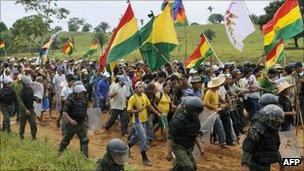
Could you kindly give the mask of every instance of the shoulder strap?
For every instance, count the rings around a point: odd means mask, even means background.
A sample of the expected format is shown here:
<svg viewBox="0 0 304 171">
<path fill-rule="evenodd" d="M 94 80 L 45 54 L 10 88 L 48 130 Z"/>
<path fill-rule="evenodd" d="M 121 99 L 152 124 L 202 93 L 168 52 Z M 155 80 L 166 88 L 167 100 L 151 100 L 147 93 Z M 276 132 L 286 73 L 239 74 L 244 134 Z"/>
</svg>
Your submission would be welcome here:
<svg viewBox="0 0 304 171">
<path fill-rule="evenodd" d="M 162 96 L 163 96 L 162 92 L 159 92 L 160 94 L 159 98 L 157 99 L 157 101 L 155 102 L 157 106 L 161 99 L 162 99 Z M 156 95 L 155 95 L 156 96 Z M 155 98 L 156 98 L 156 97 Z"/>
</svg>

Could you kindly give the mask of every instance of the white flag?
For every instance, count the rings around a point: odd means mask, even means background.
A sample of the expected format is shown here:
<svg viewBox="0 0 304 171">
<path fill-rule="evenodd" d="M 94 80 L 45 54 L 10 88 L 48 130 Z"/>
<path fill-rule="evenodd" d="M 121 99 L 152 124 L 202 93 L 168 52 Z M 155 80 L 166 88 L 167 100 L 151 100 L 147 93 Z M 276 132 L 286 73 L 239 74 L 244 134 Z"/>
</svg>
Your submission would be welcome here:
<svg viewBox="0 0 304 171">
<path fill-rule="evenodd" d="M 240 51 L 242 51 L 244 45 L 243 44 L 243 40 L 249 35 L 255 31 L 255 29 L 254 25 L 250 19 L 249 14 L 246 8 L 245 3 L 244 1 L 232 1 L 228 9 L 225 14 L 224 21 L 225 19 L 225 29 L 229 40 L 235 48 L 239 50 Z"/>
</svg>

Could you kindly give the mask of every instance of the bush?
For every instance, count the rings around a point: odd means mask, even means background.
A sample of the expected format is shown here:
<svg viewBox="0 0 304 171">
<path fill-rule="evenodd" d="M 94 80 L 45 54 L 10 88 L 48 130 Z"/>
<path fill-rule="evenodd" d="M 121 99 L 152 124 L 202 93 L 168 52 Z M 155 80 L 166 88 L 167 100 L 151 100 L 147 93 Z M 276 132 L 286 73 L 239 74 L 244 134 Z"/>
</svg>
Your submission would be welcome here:
<svg viewBox="0 0 304 171">
<path fill-rule="evenodd" d="M 204 30 L 203 34 L 206 36 L 209 41 L 212 41 L 216 36 L 215 37 L 216 32 L 211 29 L 208 29 Z"/>
<path fill-rule="evenodd" d="M 43 142 L 42 140 L 33 141 L 26 139 L 21 141 L 16 134 L 8 134 L 0 132 L 1 138 L 0 142 L 1 150 L 0 156 L 1 160 L 0 166 L 1 170 L 94 170 L 94 162 L 85 158 L 79 151 L 68 150 L 60 155 L 57 153 L 57 148 L 52 145 L 48 143 L 48 139 L 46 137 Z"/>
</svg>

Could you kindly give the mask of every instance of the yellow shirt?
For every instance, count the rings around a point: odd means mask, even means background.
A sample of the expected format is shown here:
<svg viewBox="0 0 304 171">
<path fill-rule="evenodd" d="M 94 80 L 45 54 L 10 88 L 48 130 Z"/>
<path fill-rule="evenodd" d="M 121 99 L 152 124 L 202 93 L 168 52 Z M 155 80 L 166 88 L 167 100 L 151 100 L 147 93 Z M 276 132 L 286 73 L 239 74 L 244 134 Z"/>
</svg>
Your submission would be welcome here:
<svg viewBox="0 0 304 171">
<path fill-rule="evenodd" d="M 156 95 L 156 102 L 158 102 L 157 107 L 162 114 L 168 114 L 170 110 L 170 103 L 171 99 L 169 95 L 166 93 L 162 93 L 162 97 L 160 92 L 159 91 Z"/>
<path fill-rule="evenodd" d="M 142 92 L 142 96 L 135 94 L 131 96 L 128 102 L 128 106 L 127 109 L 128 111 L 138 109 L 143 108 L 145 109 L 138 114 L 139 120 L 142 124 L 142 122 L 147 122 L 148 120 L 148 116 L 147 107 L 151 105 L 151 104 L 147 96 L 143 93 Z M 132 121 L 134 124 L 135 122 L 135 118 L 133 114 Z"/>
<path fill-rule="evenodd" d="M 209 91 L 208 89 L 205 95 L 204 100 L 204 101 L 202 102 L 207 103 L 217 108 L 218 110 L 219 106 L 219 96 L 217 92 L 215 91 L 213 91 L 209 89 Z"/>
</svg>

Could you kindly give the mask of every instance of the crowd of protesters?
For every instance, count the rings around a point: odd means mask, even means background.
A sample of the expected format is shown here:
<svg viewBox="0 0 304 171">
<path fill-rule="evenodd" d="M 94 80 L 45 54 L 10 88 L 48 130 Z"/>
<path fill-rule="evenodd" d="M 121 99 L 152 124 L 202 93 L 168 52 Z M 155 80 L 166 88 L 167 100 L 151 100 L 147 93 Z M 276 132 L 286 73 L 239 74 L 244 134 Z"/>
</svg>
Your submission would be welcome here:
<svg viewBox="0 0 304 171">
<path fill-rule="evenodd" d="M 32 139 L 36 139 L 37 127 L 36 117 L 39 122 L 47 122 L 55 119 L 61 127 L 63 135 L 60 151 L 64 150 L 73 136 L 77 134 L 85 146 L 89 143 L 85 132 L 88 118 L 81 114 L 89 105 L 100 109 L 104 114 L 108 112 L 109 116 L 103 128 L 105 132 L 110 131 L 116 120 L 119 119 L 122 136 L 128 136 L 128 150 L 139 141 L 139 146 L 143 162 L 147 166 L 152 165 L 146 154 L 149 145 L 156 141 L 166 141 L 170 136 L 169 126 L 176 111 L 183 110 L 182 99 L 189 96 L 194 96 L 199 98 L 203 101 L 204 109 L 219 113 L 219 117 L 214 124 L 214 130 L 211 134 L 210 142 L 218 145 L 223 149 L 237 145 L 240 135 L 245 133 L 247 127 L 258 119 L 259 101 L 262 94 L 270 93 L 278 97 L 279 104 L 285 113 L 285 120 L 281 127 L 282 131 L 291 130 L 294 125 L 299 122 L 295 114 L 295 108 L 298 103 L 304 115 L 304 80 L 303 63 L 299 62 L 291 63 L 284 67 L 278 64 L 269 69 L 260 64 L 256 65 L 248 62 L 241 64 L 230 62 L 211 64 L 207 62 L 202 63 L 199 68 L 191 69 L 186 69 L 181 62 L 175 60 L 170 64 L 166 64 L 163 68 L 152 73 L 143 61 L 133 64 L 128 63 L 123 60 L 119 60 L 117 65 L 111 72 L 101 69 L 96 61 L 78 60 L 55 60 L 47 61 L 43 64 L 37 64 L 34 60 L 11 58 L 0 63 L 0 81 L 1 85 L 0 98 L 0 107 L 3 118 L 3 131 L 10 132 L 10 118 L 16 116 L 20 127 L 20 138 L 24 138 L 24 127 L 28 120 L 31 127 Z M 80 124 L 84 124 L 80 128 L 73 130 L 65 125 L 69 124 L 74 125 Z M 34 90 L 33 83 L 43 86 L 42 92 Z M 84 93 L 83 97 L 78 95 L 76 99 L 70 99 L 73 94 Z M 80 112 L 81 120 L 77 120 L 78 115 L 74 115 L 70 113 Z M 75 103 L 81 105 L 78 110 L 72 107 Z M 87 150 L 81 150 L 88 156 Z M 64 138 L 70 139 L 65 142 Z"/>
</svg>

